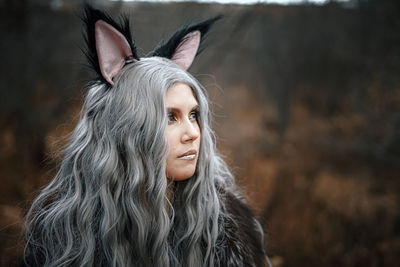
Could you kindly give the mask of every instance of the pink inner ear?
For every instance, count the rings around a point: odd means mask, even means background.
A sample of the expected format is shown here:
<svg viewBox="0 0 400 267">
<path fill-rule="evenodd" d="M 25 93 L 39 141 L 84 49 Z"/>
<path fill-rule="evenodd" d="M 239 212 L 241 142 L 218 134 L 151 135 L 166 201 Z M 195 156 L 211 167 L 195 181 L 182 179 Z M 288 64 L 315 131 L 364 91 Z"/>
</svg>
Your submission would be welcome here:
<svg viewBox="0 0 400 267">
<path fill-rule="evenodd" d="M 118 31 L 113 27 L 107 23 L 99 19 L 95 24 L 95 32 L 96 48 L 98 56 L 100 68 L 102 74 L 105 79 L 112 85 L 114 85 L 113 79 L 118 73 L 125 64 L 125 58 L 132 55 L 131 49 L 125 37 Z"/>
<path fill-rule="evenodd" d="M 183 40 L 177 48 L 174 53 L 171 59 L 183 69 L 186 70 L 190 67 L 196 55 L 197 51 L 199 47 L 201 34 L 200 31 L 195 31 L 186 35 Z"/>
</svg>

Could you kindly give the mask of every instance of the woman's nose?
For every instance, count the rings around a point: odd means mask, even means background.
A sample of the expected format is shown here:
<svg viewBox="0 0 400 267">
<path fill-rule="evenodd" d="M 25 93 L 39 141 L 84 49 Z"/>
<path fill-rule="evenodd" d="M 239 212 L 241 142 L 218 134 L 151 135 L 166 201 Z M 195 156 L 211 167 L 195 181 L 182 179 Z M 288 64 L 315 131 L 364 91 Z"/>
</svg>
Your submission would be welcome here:
<svg viewBox="0 0 400 267">
<path fill-rule="evenodd" d="M 183 124 L 182 125 L 183 129 L 182 140 L 183 143 L 190 142 L 196 140 L 199 136 L 199 128 L 197 122 L 193 122 L 189 120 L 185 120 Z"/>
</svg>

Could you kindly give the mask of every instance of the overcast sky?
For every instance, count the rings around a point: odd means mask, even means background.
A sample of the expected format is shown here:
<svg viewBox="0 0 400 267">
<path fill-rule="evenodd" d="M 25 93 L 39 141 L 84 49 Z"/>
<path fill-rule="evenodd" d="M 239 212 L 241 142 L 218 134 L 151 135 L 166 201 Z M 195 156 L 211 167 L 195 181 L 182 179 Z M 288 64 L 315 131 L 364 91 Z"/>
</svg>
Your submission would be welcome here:
<svg viewBox="0 0 400 267">
<path fill-rule="evenodd" d="M 304 2 L 314 3 L 319 4 L 323 4 L 329 1 L 330 0 L 277 0 L 194 0 L 197 2 L 208 2 L 229 3 L 245 4 L 264 3 L 273 3 L 284 4 L 284 5 L 288 4 L 292 4 Z M 171 0 L 140 0 L 143 1 L 164 2 L 171 2 Z M 189 0 L 174 0 L 174 2 L 184 2 Z M 346 2 L 350 0 L 348 0 L 336 0 L 336 2 Z M 122 0 L 125 1 L 138 1 L 136 0 Z"/>
</svg>

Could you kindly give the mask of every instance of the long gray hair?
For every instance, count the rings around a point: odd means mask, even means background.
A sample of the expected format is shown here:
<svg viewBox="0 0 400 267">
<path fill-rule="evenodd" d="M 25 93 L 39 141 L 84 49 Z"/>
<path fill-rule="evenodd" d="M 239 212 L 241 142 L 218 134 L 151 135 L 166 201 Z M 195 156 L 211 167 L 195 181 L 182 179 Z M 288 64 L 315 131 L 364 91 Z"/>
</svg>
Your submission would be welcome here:
<svg viewBox="0 0 400 267">
<path fill-rule="evenodd" d="M 234 187 L 234 180 L 224 161 L 217 155 L 213 133 L 210 127 L 210 113 L 206 93 L 196 79 L 169 60 L 157 57 L 142 59 L 123 68 L 111 89 L 101 83 L 95 83 L 89 86 L 80 120 L 72 135 L 59 170 L 54 179 L 41 192 L 34 202 L 26 217 L 27 248 L 36 261 L 46 266 L 211 266 L 218 264 L 216 242 L 224 230 L 221 223 L 227 215 L 222 207 L 221 194 L 217 188 Z M 193 178 L 180 182 L 168 182 L 165 171 L 168 148 L 165 132 L 167 117 L 164 101 L 165 94 L 169 87 L 180 82 L 191 87 L 200 107 L 199 123 L 201 131 L 201 146 L 196 170 Z M 173 197 L 168 200 L 168 190 L 173 190 Z"/>
</svg>

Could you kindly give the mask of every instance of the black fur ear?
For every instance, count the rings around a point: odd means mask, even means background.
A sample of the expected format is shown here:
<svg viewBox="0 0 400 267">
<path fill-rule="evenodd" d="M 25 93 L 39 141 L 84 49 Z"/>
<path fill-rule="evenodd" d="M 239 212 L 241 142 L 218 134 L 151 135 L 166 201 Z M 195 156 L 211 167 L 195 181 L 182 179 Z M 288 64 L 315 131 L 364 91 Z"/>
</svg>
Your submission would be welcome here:
<svg viewBox="0 0 400 267">
<path fill-rule="evenodd" d="M 151 56 L 155 56 L 164 57 L 170 59 L 175 59 L 177 55 L 177 50 L 187 41 L 191 39 L 191 37 L 195 35 L 195 33 L 200 33 L 200 43 L 198 49 L 196 48 L 195 54 L 193 57 L 201 52 L 204 48 L 204 40 L 206 34 L 214 23 L 223 17 L 220 15 L 198 23 L 192 24 L 188 24 L 184 25 L 180 28 L 172 35 L 168 41 L 160 43 L 152 53 L 150 53 Z M 179 53 L 183 53 L 180 50 Z"/>
<path fill-rule="evenodd" d="M 132 53 L 132 58 L 126 60 L 128 61 L 133 59 L 135 60 L 139 60 L 137 53 L 136 47 L 132 39 L 131 34 L 129 21 L 126 16 L 121 16 L 121 21 L 120 23 L 111 18 L 107 13 L 96 9 L 88 5 L 85 5 L 84 10 L 84 14 L 82 17 L 82 19 L 85 24 L 85 31 L 84 36 L 86 44 L 86 49 L 83 49 L 83 51 L 86 56 L 90 66 L 97 74 L 100 81 L 111 83 L 108 79 L 103 76 L 101 66 L 99 62 L 99 57 L 96 46 L 96 22 L 103 21 L 112 27 L 124 37 L 129 45 L 130 49 Z"/>
</svg>

